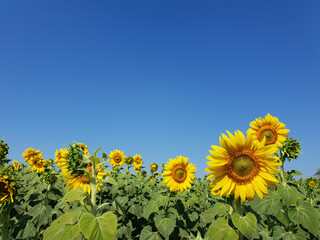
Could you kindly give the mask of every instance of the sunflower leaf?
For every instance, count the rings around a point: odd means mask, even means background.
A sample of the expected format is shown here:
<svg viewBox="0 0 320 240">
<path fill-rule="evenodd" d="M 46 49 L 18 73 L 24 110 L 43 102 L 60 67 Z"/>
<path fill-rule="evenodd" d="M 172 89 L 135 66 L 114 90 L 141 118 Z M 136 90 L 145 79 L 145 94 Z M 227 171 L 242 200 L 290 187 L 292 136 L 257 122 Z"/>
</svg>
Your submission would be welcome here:
<svg viewBox="0 0 320 240">
<path fill-rule="evenodd" d="M 226 219 L 224 218 L 219 218 L 211 225 L 210 226 L 207 233 L 206 234 L 206 238 L 207 236 L 208 240 L 222 240 L 226 239 L 231 240 L 236 240 L 238 239 L 238 235 L 229 225 Z"/>
<path fill-rule="evenodd" d="M 141 232 L 140 236 L 140 240 L 162 240 L 162 239 L 158 232 L 152 232 L 152 227 L 150 226 L 146 226 L 146 228 L 145 226 Z"/>
<path fill-rule="evenodd" d="M 278 188 L 279 194 L 284 203 L 288 206 L 296 202 L 299 196 L 299 194 L 296 188 L 288 185 L 284 186 L 281 186 Z"/>
<path fill-rule="evenodd" d="M 257 224 L 257 220 L 254 214 L 250 212 L 245 216 L 243 217 L 241 216 L 237 213 L 233 213 L 232 217 L 232 221 L 233 223 L 242 234 L 249 238 L 251 236 L 254 234 Z"/>
<path fill-rule="evenodd" d="M 156 227 L 162 236 L 163 236 L 167 239 L 168 239 L 170 235 L 173 231 L 176 224 L 176 219 L 174 215 L 170 214 L 168 216 L 163 218 L 163 217 L 158 215 L 154 217 L 154 219 Z"/>
</svg>

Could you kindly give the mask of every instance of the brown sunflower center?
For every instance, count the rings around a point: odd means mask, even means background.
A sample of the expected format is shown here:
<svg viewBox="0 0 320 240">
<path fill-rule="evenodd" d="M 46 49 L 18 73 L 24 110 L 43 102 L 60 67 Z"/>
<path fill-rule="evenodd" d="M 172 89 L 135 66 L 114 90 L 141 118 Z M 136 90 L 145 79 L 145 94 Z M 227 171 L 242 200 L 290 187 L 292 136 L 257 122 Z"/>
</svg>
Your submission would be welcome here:
<svg viewBox="0 0 320 240">
<path fill-rule="evenodd" d="M 184 182 L 187 176 L 187 172 L 185 168 L 183 166 L 179 165 L 175 167 L 174 168 L 172 171 L 172 177 L 176 182 L 180 183 Z"/>
<path fill-rule="evenodd" d="M 229 176 L 231 178 L 235 181 L 239 183 L 245 183 L 252 180 L 259 172 L 259 166 L 256 161 L 254 156 L 249 152 L 249 153 L 245 151 L 238 153 L 230 159 L 229 164 L 227 164 L 226 169 Z"/>
<path fill-rule="evenodd" d="M 114 158 L 114 160 L 116 163 L 120 163 L 121 162 L 121 158 L 118 156 Z"/>
<path fill-rule="evenodd" d="M 7 186 L 4 182 L 0 182 L 0 194 L 1 196 L 5 196 L 9 194 L 8 189 L 5 187 Z"/>
<path fill-rule="evenodd" d="M 261 141 L 265 136 L 266 140 L 266 145 L 273 144 L 275 143 L 277 139 L 277 134 L 273 127 L 267 126 L 265 126 L 260 129 L 258 133 L 258 140 Z"/>
</svg>

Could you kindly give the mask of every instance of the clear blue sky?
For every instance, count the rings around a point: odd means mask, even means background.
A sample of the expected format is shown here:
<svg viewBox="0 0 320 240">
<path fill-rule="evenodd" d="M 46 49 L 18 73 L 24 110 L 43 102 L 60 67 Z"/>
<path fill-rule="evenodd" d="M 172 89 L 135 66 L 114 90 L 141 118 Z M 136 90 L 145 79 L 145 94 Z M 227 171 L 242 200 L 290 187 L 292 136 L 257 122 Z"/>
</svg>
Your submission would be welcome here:
<svg viewBox="0 0 320 240">
<path fill-rule="evenodd" d="M 238 129 L 244 132 L 249 128 L 249 123 L 259 116 L 263 117 L 268 113 L 277 117 L 291 130 L 290 136 L 302 142 L 302 153 L 299 160 L 286 165 L 286 170 L 297 169 L 307 177 L 313 175 L 320 166 L 319 150 L 320 142 L 320 95 L 320 4 L 319 0 L 301 1 L 218 1 L 154 0 L 84 1 L 76 0 L 34 1 L 0 0 L 0 139 L 4 138 L 10 146 L 9 157 L 22 162 L 22 154 L 25 149 L 31 147 L 41 150 L 45 158 L 54 158 L 55 151 L 75 141 L 87 144 L 91 152 L 101 145 L 104 152 L 120 148 L 127 155 L 141 154 L 147 167 L 153 162 L 161 164 L 178 155 L 189 157 L 189 161 L 196 164 L 198 177 L 204 176 L 210 145 L 219 145 L 218 137 L 227 130 L 233 132 Z"/>
</svg>

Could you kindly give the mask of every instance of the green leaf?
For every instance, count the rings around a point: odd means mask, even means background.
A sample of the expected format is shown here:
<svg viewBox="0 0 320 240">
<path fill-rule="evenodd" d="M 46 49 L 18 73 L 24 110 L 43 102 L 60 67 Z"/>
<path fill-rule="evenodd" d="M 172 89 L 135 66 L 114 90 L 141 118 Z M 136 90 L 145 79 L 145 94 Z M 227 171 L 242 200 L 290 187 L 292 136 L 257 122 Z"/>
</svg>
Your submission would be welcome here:
<svg viewBox="0 0 320 240">
<path fill-rule="evenodd" d="M 304 175 L 302 173 L 296 170 L 290 170 L 292 171 L 288 172 L 288 175 L 291 176 L 295 176 Z"/>
<path fill-rule="evenodd" d="M 32 221 L 30 220 L 29 220 L 26 225 L 25 229 L 24 229 L 22 237 L 26 239 L 30 238 L 34 238 L 36 234 L 37 231 Z"/>
<path fill-rule="evenodd" d="M 248 238 L 254 234 L 257 224 L 257 220 L 254 214 L 253 214 L 249 212 L 246 216 L 243 217 L 241 216 L 237 213 L 233 213 L 232 217 L 232 221 L 233 223 L 242 234 Z"/>
<path fill-rule="evenodd" d="M 208 240 L 222 240 L 226 239 L 231 240 L 236 240 L 238 239 L 238 235 L 229 225 L 226 219 L 222 218 L 219 218 L 211 225 L 210 226 L 207 233 L 206 232 L 206 237 L 208 237 Z"/>
<path fill-rule="evenodd" d="M 92 157 L 89 157 L 90 160 L 95 163 L 99 163 L 100 161 L 100 159 L 99 158 L 95 156 L 90 156 Z"/>
<path fill-rule="evenodd" d="M 279 194 L 284 203 L 288 206 L 289 206 L 297 201 L 298 197 L 298 193 L 299 194 L 296 188 L 288 185 L 284 186 L 279 186 L 278 189 Z"/>
<path fill-rule="evenodd" d="M 301 233 L 285 232 L 287 233 L 282 234 L 282 239 L 285 240 L 303 240 L 307 239 L 305 235 Z"/>
<path fill-rule="evenodd" d="M 141 232 L 140 236 L 140 240 L 162 240 L 162 239 L 158 232 L 152 232 L 152 227 L 150 226 L 146 226 L 146 228 L 145 226 Z"/>
<path fill-rule="evenodd" d="M 94 151 L 94 155 L 95 157 L 100 150 L 101 148 L 101 144 L 98 149 Z"/>
<path fill-rule="evenodd" d="M 133 214 L 134 215 L 135 215 L 139 218 L 143 217 L 142 216 L 142 214 L 141 207 L 139 205 L 135 204 L 136 205 L 131 205 L 130 209 L 129 207 L 129 212 Z"/>
<path fill-rule="evenodd" d="M 158 230 L 162 236 L 163 236 L 167 239 L 168 239 L 170 235 L 173 231 L 176 224 L 176 219 L 174 215 L 172 214 L 171 214 L 167 216 L 169 217 L 163 217 L 158 215 L 154 217 L 155 225 Z"/>
<path fill-rule="evenodd" d="M 280 203 L 278 195 L 274 194 L 270 195 L 272 196 L 268 196 L 263 199 L 257 198 L 256 198 L 252 201 L 250 205 L 257 213 L 261 214 L 265 214 L 272 215 L 276 216 L 278 213 L 282 208 L 282 204 Z"/>
<path fill-rule="evenodd" d="M 63 215 L 57 219 L 44 231 L 43 238 L 45 240 L 55 239 L 59 239 L 70 240 L 75 238 L 79 232 L 79 226 L 78 224 L 74 226 L 73 225 L 76 220 L 80 217 L 82 213 L 80 211 L 77 211 L 73 212 L 68 212 Z"/>
<path fill-rule="evenodd" d="M 159 211 L 159 208 L 157 203 L 155 202 L 149 202 L 143 209 L 143 217 L 147 219 L 148 219 L 151 214 Z"/>
<path fill-rule="evenodd" d="M 313 235 L 318 236 L 319 234 L 319 227 L 320 225 L 319 216 L 317 213 L 316 209 L 311 206 L 308 202 L 304 202 L 299 206 L 295 208 L 291 208 L 288 213 L 289 217 L 294 223 L 299 224 L 300 224 L 311 232 Z"/>
<path fill-rule="evenodd" d="M 111 212 L 107 212 L 102 215 L 103 216 L 97 217 L 93 216 L 92 214 L 88 213 L 83 214 L 80 220 L 80 229 L 82 234 L 88 239 L 97 239 L 106 240 L 115 239 L 116 234 L 117 220 L 116 216 L 112 213 Z"/>
<path fill-rule="evenodd" d="M 102 183 L 107 183 L 111 184 L 115 186 L 118 186 L 118 183 L 112 178 L 107 176 L 103 179 L 99 181 Z"/>
<path fill-rule="evenodd" d="M 62 201 L 75 202 L 80 202 L 86 198 L 86 193 L 80 188 L 78 188 L 74 190 L 69 191 L 71 192 L 66 193 L 64 197 L 63 196 Z"/>
<path fill-rule="evenodd" d="M 31 215 L 33 216 L 33 220 L 36 224 L 38 227 L 38 229 L 41 225 L 45 225 L 48 224 L 49 217 L 51 216 L 51 212 L 52 210 L 50 206 L 40 203 L 36 205 L 30 210 Z"/>
</svg>

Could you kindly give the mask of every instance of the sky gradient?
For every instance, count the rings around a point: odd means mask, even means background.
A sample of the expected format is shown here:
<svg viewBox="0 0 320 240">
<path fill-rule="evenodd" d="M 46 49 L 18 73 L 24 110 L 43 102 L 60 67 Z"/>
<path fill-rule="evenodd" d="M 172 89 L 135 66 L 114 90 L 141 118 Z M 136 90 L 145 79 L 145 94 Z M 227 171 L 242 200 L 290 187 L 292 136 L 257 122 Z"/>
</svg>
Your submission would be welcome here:
<svg viewBox="0 0 320 240">
<path fill-rule="evenodd" d="M 41 150 L 45 158 L 54 158 L 55 151 L 77 141 L 85 143 L 91 153 L 101 145 L 104 152 L 120 149 L 127 155 L 141 154 L 147 167 L 153 162 L 160 164 L 179 155 L 187 157 L 197 168 L 197 176 L 202 177 L 205 173 L 208 152 L 212 145 L 219 145 L 219 136 L 227 130 L 232 133 L 236 130 L 247 131 L 250 122 L 269 113 L 285 123 L 290 131 L 289 136 L 301 142 L 302 152 L 299 158 L 285 165 L 285 170 L 295 169 L 301 171 L 304 177 L 312 176 L 320 166 L 318 151 L 320 144 L 320 113 L 319 108 L 320 92 L 320 1 L 306 1 L 149 1 L 130 0 L 110 1 L 69 1 L 1 0 L 0 5 L 0 80 L 1 92 L 0 135 L 10 147 L 9 158 L 22 162 L 22 152 L 29 147 Z"/>
</svg>

